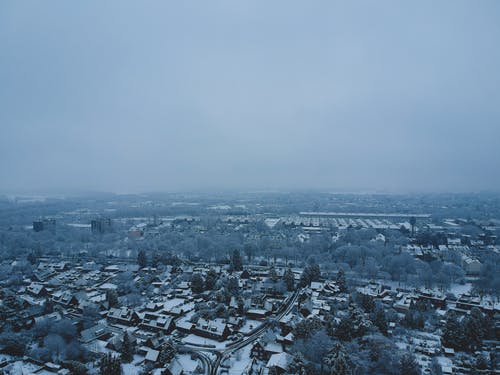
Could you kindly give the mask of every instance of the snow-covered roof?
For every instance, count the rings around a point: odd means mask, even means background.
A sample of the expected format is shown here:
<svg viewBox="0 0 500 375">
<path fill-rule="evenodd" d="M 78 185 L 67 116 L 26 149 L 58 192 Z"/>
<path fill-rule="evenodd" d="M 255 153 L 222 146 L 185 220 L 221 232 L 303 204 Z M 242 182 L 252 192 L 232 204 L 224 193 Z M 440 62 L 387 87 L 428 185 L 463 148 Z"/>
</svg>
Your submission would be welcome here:
<svg viewBox="0 0 500 375">
<path fill-rule="evenodd" d="M 291 361 L 291 356 L 287 353 L 283 352 L 281 353 L 275 354 L 271 355 L 271 356 L 266 366 L 268 368 L 277 367 L 285 370 L 288 366 L 288 365 Z"/>
</svg>

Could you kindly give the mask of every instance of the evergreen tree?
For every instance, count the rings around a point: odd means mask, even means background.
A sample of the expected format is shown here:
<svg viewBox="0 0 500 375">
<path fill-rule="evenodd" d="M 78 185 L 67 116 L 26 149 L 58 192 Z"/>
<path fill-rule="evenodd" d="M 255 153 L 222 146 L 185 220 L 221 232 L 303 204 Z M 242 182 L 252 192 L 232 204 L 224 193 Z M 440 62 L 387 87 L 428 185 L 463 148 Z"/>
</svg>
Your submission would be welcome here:
<svg viewBox="0 0 500 375">
<path fill-rule="evenodd" d="M 293 330 L 293 333 L 296 338 L 310 338 L 312 335 L 323 327 L 320 319 L 315 317 L 315 318 L 303 320 L 296 324 Z"/>
<path fill-rule="evenodd" d="M 490 364 L 487 357 L 486 358 L 483 354 L 479 354 L 475 357 L 474 364 L 474 368 L 477 370 L 482 371 L 487 370 L 490 366 Z"/>
<path fill-rule="evenodd" d="M 498 368 L 499 364 L 498 356 L 496 354 L 494 348 L 489 354 L 489 358 L 490 368 L 491 372 L 492 372 Z"/>
<path fill-rule="evenodd" d="M 139 266 L 141 269 L 147 266 L 147 259 L 146 254 L 144 250 L 140 250 L 138 253 L 137 260 L 137 262 Z"/>
<path fill-rule="evenodd" d="M 238 249 L 234 249 L 231 256 L 231 270 L 234 271 L 242 271 L 243 267 L 242 261 L 240 253 Z"/>
<path fill-rule="evenodd" d="M 133 354 L 132 345 L 130 341 L 128 333 L 125 331 L 122 342 L 121 355 L 121 361 L 125 363 L 129 363 L 131 362 L 133 358 Z"/>
<path fill-rule="evenodd" d="M 278 276 L 276 270 L 274 266 L 272 266 L 269 271 L 269 276 L 274 284 L 275 283 L 278 281 Z"/>
<path fill-rule="evenodd" d="M 400 374 L 403 375 L 421 375 L 421 373 L 420 368 L 414 355 L 410 352 L 403 354 L 400 361 Z"/>
<path fill-rule="evenodd" d="M 444 346 L 459 350 L 464 350 L 466 341 L 464 328 L 462 324 L 458 320 L 457 316 L 453 313 L 449 313 L 443 330 L 442 339 Z"/>
<path fill-rule="evenodd" d="M 153 253 L 151 266 L 155 268 L 157 268 L 159 265 L 161 261 L 161 257 L 160 254 L 156 251 Z"/>
<path fill-rule="evenodd" d="M 321 277 L 321 273 L 319 265 L 315 264 L 310 264 L 305 267 L 302 273 L 299 286 L 304 287 L 309 286 L 311 282 L 315 281 L 319 281 L 320 277 Z"/>
<path fill-rule="evenodd" d="M 473 352 L 479 349 L 485 336 L 485 318 L 482 313 L 479 309 L 475 307 L 471 311 L 470 315 L 465 318 L 463 324 L 463 328 L 465 335 L 465 341 L 467 344 L 467 349 L 472 352 Z"/>
<path fill-rule="evenodd" d="M 205 279 L 205 289 L 208 290 L 213 290 L 213 288 L 214 288 L 218 278 L 218 276 L 215 270 L 214 269 L 210 268 L 207 273 Z"/>
<path fill-rule="evenodd" d="M 240 297 L 238 297 L 237 300 L 237 313 L 241 315 L 243 315 L 245 311 L 245 307 L 244 300 Z"/>
<path fill-rule="evenodd" d="M 50 298 L 46 298 L 44 305 L 44 312 L 45 314 L 49 314 L 53 312 L 54 310 L 54 303 Z"/>
<path fill-rule="evenodd" d="M 375 301 L 373 297 L 359 292 L 358 296 L 359 300 L 359 304 L 360 304 L 364 311 L 369 313 L 374 311 L 375 307 Z"/>
<path fill-rule="evenodd" d="M 227 287 L 227 289 L 230 294 L 234 296 L 238 295 L 239 291 L 239 283 L 237 277 L 229 277 Z"/>
<path fill-rule="evenodd" d="M 191 278 L 191 288 L 193 293 L 199 293 L 203 292 L 204 282 L 203 277 L 198 273 L 194 273 Z"/>
<path fill-rule="evenodd" d="M 349 316 L 348 318 L 352 328 L 352 333 L 351 333 L 353 337 L 359 337 L 364 336 L 372 324 L 370 320 L 366 319 L 364 314 L 362 313 L 360 309 L 352 305 L 349 312 Z"/>
<path fill-rule="evenodd" d="M 33 253 L 35 252 L 31 252 L 27 257 L 27 259 L 32 265 L 36 264 L 37 260 L 37 258 L 35 254 Z"/>
<path fill-rule="evenodd" d="M 310 281 L 313 282 L 319 281 L 321 277 L 321 273 L 320 266 L 317 264 L 311 264 L 309 267 L 309 273 Z"/>
<path fill-rule="evenodd" d="M 177 351 L 171 340 L 168 340 L 162 347 L 159 354 L 159 358 L 158 360 L 160 364 L 164 367 L 168 365 L 175 357 L 177 353 Z"/>
<path fill-rule="evenodd" d="M 351 321 L 348 317 L 343 317 L 345 318 L 342 318 L 336 330 L 335 331 L 335 335 L 339 340 L 344 341 L 349 341 L 353 337 L 354 329 L 353 325 Z"/>
<path fill-rule="evenodd" d="M 342 345 L 340 344 L 335 344 L 330 350 L 323 360 L 329 370 L 328 374 L 335 375 L 345 375 L 352 374 L 352 371 L 348 363 L 347 359 L 347 355 Z"/>
<path fill-rule="evenodd" d="M 248 262 L 250 262 L 254 253 L 255 253 L 254 246 L 248 243 L 247 242 L 244 246 L 244 252 L 247 256 Z"/>
<path fill-rule="evenodd" d="M 283 276 L 283 281 L 288 291 L 293 291 L 294 289 L 294 276 L 293 272 L 289 266 L 285 272 Z"/>
<path fill-rule="evenodd" d="M 411 235 L 414 236 L 415 232 L 416 218 L 412 216 L 410 219 L 411 231 Z"/>
<path fill-rule="evenodd" d="M 382 334 L 386 335 L 388 327 L 385 312 L 383 308 L 378 308 L 375 313 L 374 322 L 374 323 Z"/>
<path fill-rule="evenodd" d="M 430 367 L 429 365 L 430 374 L 428 375 L 443 375 L 441 364 L 440 364 L 438 359 L 435 357 L 434 357 L 431 362 Z"/>
<path fill-rule="evenodd" d="M 288 366 L 287 371 L 287 373 L 297 375 L 307 375 L 307 366 L 306 361 L 304 357 L 301 352 L 296 352 L 293 356 L 291 361 Z"/>
<path fill-rule="evenodd" d="M 425 324 L 425 320 L 423 315 L 420 311 L 416 310 L 413 304 L 413 302 L 410 306 L 410 309 L 406 312 L 405 316 L 401 322 L 404 325 L 410 328 L 415 329 L 421 329 L 423 328 Z"/>
<path fill-rule="evenodd" d="M 340 292 L 343 292 L 341 293 L 347 292 L 347 286 L 345 274 L 344 270 L 341 268 L 340 268 L 337 274 L 336 281 L 337 286 L 339 287 Z"/>
<path fill-rule="evenodd" d="M 103 357 L 100 362 L 99 369 L 99 374 L 102 375 L 121 375 L 121 366 L 120 359 L 116 357 L 115 357 L 111 355 L 113 354 L 109 353 Z"/>
<path fill-rule="evenodd" d="M 113 307 L 115 307 L 119 305 L 119 302 L 116 290 L 112 289 L 108 289 L 106 292 L 106 299 L 108 303 L 110 308 Z"/>
<path fill-rule="evenodd" d="M 65 361 L 64 366 L 69 370 L 72 375 L 86 375 L 88 374 L 88 370 L 86 366 L 82 363 L 77 361 Z"/>
</svg>

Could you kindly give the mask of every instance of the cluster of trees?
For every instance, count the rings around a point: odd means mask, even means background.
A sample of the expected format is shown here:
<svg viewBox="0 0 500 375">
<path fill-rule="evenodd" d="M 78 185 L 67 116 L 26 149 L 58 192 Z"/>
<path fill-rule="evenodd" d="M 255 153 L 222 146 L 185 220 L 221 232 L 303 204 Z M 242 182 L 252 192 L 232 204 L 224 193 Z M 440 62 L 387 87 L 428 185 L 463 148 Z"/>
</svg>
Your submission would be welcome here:
<svg viewBox="0 0 500 375">
<path fill-rule="evenodd" d="M 84 362 L 89 359 L 89 354 L 81 345 L 78 340 L 78 333 L 77 328 L 72 321 L 65 319 L 53 322 L 47 319 L 43 319 L 36 323 L 32 330 L 33 339 L 36 344 L 31 350 L 30 355 L 44 361 L 53 361 L 72 360 Z"/>
<path fill-rule="evenodd" d="M 462 351 L 475 352 L 481 345 L 483 339 L 494 339 L 495 331 L 493 325 L 493 321 L 486 316 L 477 308 L 473 308 L 469 315 L 461 317 L 452 312 L 448 313 L 445 326 L 443 330 L 442 337 L 443 345 Z"/>
<path fill-rule="evenodd" d="M 15 333 L 10 330 L 5 330 L 0 336 L 0 352 L 8 354 L 14 356 L 21 356 L 25 355 L 28 345 L 31 341 L 30 335 L 26 333 Z"/>
<path fill-rule="evenodd" d="M 318 330 L 313 332 L 308 339 L 299 339 L 292 350 L 293 356 L 286 373 L 292 375 L 300 374 L 305 375 L 349 375 L 374 373 L 379 374 L 402 375 L 419 375 L 421 372 L 413 354 L 409 352 L 399 355 L 394 343 L 386 337 L 376 333 L 365 336 L 360 340 L 343 343 L 331 337 L 323 330 Z"/>
<path fill-rule="evenodd" d="M 445 290 L 453 283 L 464 280 L 464 274 L 458 259 L 430 263 L 418 260 L 407 254 L 399 254 L 400 246 L 408 243 L 408 235 L 398 230 L 384 230 L 385 243 L 371 241 L 378 233 L 373 229 L 350 228 L 333 242 L 331 232 L 313 236 L 307 241 L 301 242 L 296 238 L 301 229 L 279 225 L 271 229 L 260 220 L 248 222 L 242 230 L 236 232 L 218 216 L 206 212 L 199 206 L 200 221 L 195 224 L 190 222 L 173 224 L 174 230 L 161 231 L 157 236 L 146 237 L 139 241 L 124 241 L 123 233 L 128 224 L 117 222 L 117 232 L 96 237 L 90 234 L 78 235 L 75 229 L 62 224 L 56 235 L 46 232 L 35 233 L 24 229 L 0 230 L 0 249 L 5 247 L 5 254 L 11 254 L 14 248 L 16 257 L 25 259 L 27 263 L 35 266 L 40 256 L 52 251 L 56 254 L 77 255 L 75 250 L 85 248 L 89 255 L 100 255 L 104 260 L 104 254 L 123 254 L 130 249 L 136 255 L 139 267 L 169 265 L 177 268 L 181 263 L 180 258 L 172 254 L 171 249 L 191 260 L 214 260 L 228 263 L 234 271 L 241 270 L 245 262 L 255 261 L 273 258 L 275 263 L 285 260 L 285 264 L 308 266 L 308 258 L 314 258 L 324 273 L 342 267 L 351 274 L 369 278 L 388 278 L 412 286 L 439 287 Z M 484 266 L 484 272 L 476 284 L 478 293 L 498 295 L 500 280 L 498 269 L 498 255 Z M 430 231 L 418 231 L 416 237 L 417 243 L 439 245 L 445 240 L 444 234 Z M 0 277 L 9 278 L 7 285 L 15 285 L 22 281 L 17 272 L 1 272 Z M 478 234 L 477 226 L 464 226 L 464 232 Z M 22 274 L 29 275 L 31 270 L 23 265 Z M 383 204 L 374 200 L 369 203 L 374 207 Z M 124 204 L 122 215 L 131 213 Z M 307 283 L 310 276 L 306 272 L 303 283 Z M 60 203 L 50 205 L 51 211 Z M 324 206 L 330 203 L 320 200 Z M 200 231 L 198 226 L 202 226 L 204 230 Z M 0 250 L 0 257 L 4 255 Z"/>
<path fill-rule="evenodd" d="M 406 357 L 400 357 L 394 343 L 387 337 L 388 321 L 384 308 L 376 303 L 372 297 L 354 293 L 351 298 L 351 302 L 344 306 L 332 306 L 332 312 L 337 308 L 348 311 L 341 316 L 339 321 L 332 315 L 322 320 L 317 318 L 305 319 L 295 325 L 293 332 L 296 342 L 292 349 L 295 358 L 287 371 L 291 374 L 363 374 L 367 373 L 390 374 L 411 374 L 413 370 L 419 371 L 418 366 L 411 366 Z M 300 304 L 308 303 L 303 298 L 299 298 Z M 339 278 L 344 278 L 343 273 L 339 273 Z"/>
<path fill-rule="evenodd" d="M 171 340 L 169 340 L 164 344 L 163 344 L 160 351 L 159 358 L 158 360 L 160 365 L 164 367 L 170 364 L 177 354 L 177 350 L 175 346 Z"/>
<path fill-rule="evenodd" d="M 16 356 L 20 356 L 28 354 L 33 357 L 45 361 L 63 361 L 67 360 L 78 361 L 86 361 L 89 357 L 89 353 L 80 344 L 78 340 L 78 332 L 72 321 L 64 319 L 56 322 L 44 319 L 37 322 L 32 329 L 14 333 L 10 330 L 4 331 L 0 336 L 0 351 Z M 28 352 L 31 343 L 31 348 Z"/>
<path fill-rule="evenodd" d="M 314 262 L 315 263 L 309 264 L 307 265 L 302 272 L 299 284 L 299 287 L 304 287 L 310 285 L 311 282 L 315 281 L 319 281 L 319 280 L 321 276 L 321 271 L 319 265 Z"/>
<path fill-rule="evenodd" d="M 76 362 L 86 362 L 90 357 L 89 352 L 79 343 L 77 329 L 72 321 L 65 319 L 54 321 L 44 319 L 37 322 L 32 329 L 15 332 L 8 328 L 0 334 L 0 352 L 15 356 L 20 356 L 29 355 L 34 358 L 44 361 L 65 362 L 65 361 Z"/>
<path fill-rule="evenodd" d="M 120 358 L 122 362 L 127 363 L 131 362 L 133 358 L 134 348 L 134 346 L 129 337 L 128 332 L 125 331 L 121 344 Z"/>
<path fill-rule="evenodd" d="M 233 251 L 231 255 L 230 262 L 230 271 L 242 271 L 243 269 L 243 261 L 240 253 L 238 249 L 233 250 Z"/>
<path fill-rule="evenodd" d="M 285 271 L 282 279 L 288 291 L 293 291 L 295 288 L 295 279 L 294 274 L 290 267 L 288 267 Z"/>
<path fill-rule="evenodd" d="M 218 274 L 213 268 L 209 269 L 204 277 L 199 273 L 195 273 L 191 276 L 190 283 L 193 293 L 202 293 L 203 291 L 212 290 L 214 289 L 219 278 Z"/>
<path fill-rule="evenodd" d="M 498 301 L 500 298 L 500 256 L 496 254 L 491 254 L 486 257 L 481 268 L 481 271 L 478 277 L 474 282 L 474 289 L 480 296 L 489 295 L 494 296 Z"/>
<path fill-rule="evenodd" d="M 119 357 L 113 356 L 110 352 L 103 357 L 99 363 L 99 375 L 121 375 L 122 373 L 121 362 Z"/>
</svg>

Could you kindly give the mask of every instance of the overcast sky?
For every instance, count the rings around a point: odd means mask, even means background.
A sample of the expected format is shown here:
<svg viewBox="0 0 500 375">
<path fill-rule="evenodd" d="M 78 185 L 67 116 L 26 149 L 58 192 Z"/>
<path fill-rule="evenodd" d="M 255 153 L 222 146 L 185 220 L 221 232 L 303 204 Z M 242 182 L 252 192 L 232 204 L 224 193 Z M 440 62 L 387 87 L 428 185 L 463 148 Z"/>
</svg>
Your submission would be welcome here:
<svg viewBox="0 0 500 375">
<path fill-rule="evenodd" d="M 235 1 L 0 1 L 0 191 L 55 189 L 88 189 L 125 192 L 218 189 L 320 189 L 402 191 L 459 191 L 500 190 L 500 0 L 463 1 Z"/>
</svg>

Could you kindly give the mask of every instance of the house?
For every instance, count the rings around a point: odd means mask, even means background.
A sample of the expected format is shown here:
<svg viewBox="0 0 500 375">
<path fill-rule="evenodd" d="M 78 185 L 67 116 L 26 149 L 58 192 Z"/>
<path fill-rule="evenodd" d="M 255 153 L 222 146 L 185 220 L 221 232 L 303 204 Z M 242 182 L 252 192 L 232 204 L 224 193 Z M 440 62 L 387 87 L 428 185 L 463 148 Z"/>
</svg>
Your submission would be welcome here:
<svg viewBox="0 0 500 375">
<path fill-rule="evenodd" d="M 200 318 L 193 328 L 193 333 L 203 337 L 220 341 L 224 341 L 230 333 L 229 327 L 222 319 L 218 318 L 211 321 L 201 318 Z"/>
<path fill-rule="evenodd" d="M 53 322 L 58 321 L 62 319 L 62 316 L 60 312 L 54 312 L 52 313 L 40 316 L 34 318 L 35 323 L 39 323 L 45 321 Z"/>
<path fill-rule="evenodd" d="M 429 301 L 435 308 L 439 308 L 444 309 L 446 306 L 446 296 L 443 294 L 439 294 L 431 290 L 422 290 L 418 292 L 418 296 L 417 296 L 419 300 Z"/>
<path fill-rule="evenodd" d="M 124 333 L 124 331 L 118 330 L 115 329 L 115 332 L 109 337 L 103 338 L 103 340 L 106 340 L 106 348 L 116 351 L 121 351 L 123 343 Z M 129 342 L 133 345 L 137 344 L 137 339 L 129 333 L 128 334 L 129 338 Z"/>
<path fill-rule="evenodd" d="M 279 325 L 283 334 L 286 334 L 292 331 L 294 324 L 295 315 L 290 313 L 288 314 L 283 316 L 279 321 Z"/>
<path fill-rule="evenodd" d="M 245 280 L 250 278 L 251 276 L 248 270 L 246 269 L 245 269 L 241 272 L 240 277 L 240 279 L 244 279 Z"/>
<path fill-rule="evenodd" d="M 323 290 L 324 284 L 322 282 L 318 282 L 313 281 L 310 285 L 310 289 L 314 291 L 320 292 Z"/>
<path fill-rule="evenodd" d="M 153 337 L 148 338 L 143 342 L 144 346 L 160 351 L 163 345 L 165 344 L 166 340 L 166 336 L 157 336 Z"/>
<path fill-rule="evenodd" d="M 150 312 L 145 312 L 142 317 L 142 321 L 139 326 L 143 329 L 155 332 L 161 332 L 165 334 L 169 334 L 174 328 L 173 318 L 169 316 L 163 314 Z"/>
<path fill-rule="evenodd" d="M 252 347 L 250 353 L 250 358 L 256 358 L 260 360 L 268 360 L 272 355 L 282 353 L 283 349 L 282 345 L 278 343 L 265 343 L 261 341 L 256 341 Z"/>
<path fill-rule="evenodd" d="M 52 268 L 47 268 L 43 269 L 39 269 L 33 273 L 33 277 L 36 281 L 40 282 L 44 282 L 46 281 L 57 274 Z"/>
<path fill-rule="evenodd" d="M 72 293 L 68 291 L 60 291 L 52 294 L 52 300 L 53 302 L 63 306 L 64 307 L 76 306 L 78 305 L 78 301 Z"/>
<path fill-rule="evenodd" d="M 26 288 L 26 292 L 32 296 L 35 297 L 43 297 L 47 295 L 47 291 L 46 289 L 43 285 L 36 283 L 32 283 Z"/>
<path fill-rule="evenodd" d="M 232 317 L 232 316 L 228 318 L 227 323 L 230 326 L 232 331 L 236 331 L 240 329 L 244 324 L 244 319 L 241 317 Z"/>
<path fill-rule="evenodd" d="M 105 325 L 101 324 L 97 324 L 97 325 L 81 331 L 80 336 L 81 334 L 81 341 L 84 343 L 88 343 L 95 340 L 99 339 L 103 340 L 110 337 L 111 333 L 110 328 Z"/>
<path fill-rule="evenodd" d="M 176 320 L 175 325 L 177 330 L 184 333 L 191 333 L 193 330 L 195 326 L 195 324 L 190 322 L 189 321 L 184 319 L 181 319 L 177 321 Z"/>
<path fill-rule="evenodd" d="M 389 295 L 390 290 L 385 288 L 383 285 L 376 283 L 371 283 L 359 288 L 358 286 L 357 290 L 359 293 L 373 297 L 382 299 L 388 295 Z"/>
<path fill-rule="evenodd" d="M 262 360 L 265 358 L 265 354 L 264 347 L 263 343 L 260 341 L 258 341 L 253 344 L 253 345 L 250 352 L 250 357 L 252 358 L 256 358 Z"/>
<path fill-rule="evenodd" d="M 396 295 L 397 300 L 393 305 L 394 309 L 399 312 L 404 313 L 405 313 L 409 310 L 414 297 L 414 296 L 404 293 L 400 292 Z"/>
<path fill-rule="evenodd" d="M 480 273 L 482 265 L 480 261 L 477 259 L 464 255 L 462 258 L 462 265 L 468 275 L 476 275 Z"/>
<path fill-rule="evenodd" d="M 263 309 L 249 309 L 246 314 L 251 319 L 263 319 L 267 317 L 270 313 L 270 311 Z"/>
<path fill-rule="evenodd" d="M 294 341 L 294 336 L 292 332 L 290 332 L 284 336 L 278 335 L 276 336 L 276 340 L 277 342 L 282 344 L 283 347 L 293 345 Z"/>
<path fill-rule="evenodd" d="M 165 371 L 166 375 L 183 375 L 184 373 L 183 367 L 181 363 L 175 358 L 171 361 L 171 362 L 168 367 Z"/>
<path fill-rule="evenodd" d="M 335 281 L 326 281 L 324 284 L 324 286 L 322 292 L 324 295 L 329 296 L 340 293 L 340 289 L 337 285 Z"/>
<path fill-rule="evenodd" d="M 272 355 L 266 365 L 266 368 L 270 370 L 274 370 L 276 374 L 280 375 L 285 373 L 290 362 L 291 362 L 292 358 L 290 354 L 283 352 L 281 353 Z"/>
<path fill-rule="evenodd" d="M 123 324 L 127 326 L 131 326 L 139 323 L 140 319 L 136 312 L 126 307 L 120 308 L 111 308 L 108 313 L 107 318 L 110 322 L 119 324 Z"/>
<path fill-rule="evenodd" d="M 141 346 L 138 350 L 138 354 L 144 355 L 146 364 L 147 363 L 156 363 L 158 360 L 160 352 L 157 350 L 149 348 L 145 346 Z"/>
</svg>

